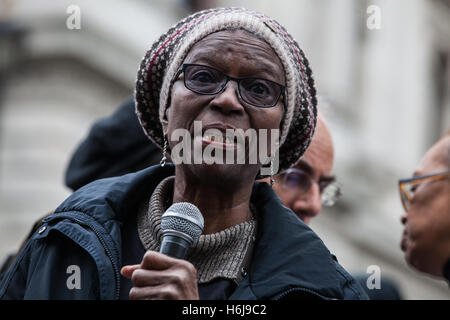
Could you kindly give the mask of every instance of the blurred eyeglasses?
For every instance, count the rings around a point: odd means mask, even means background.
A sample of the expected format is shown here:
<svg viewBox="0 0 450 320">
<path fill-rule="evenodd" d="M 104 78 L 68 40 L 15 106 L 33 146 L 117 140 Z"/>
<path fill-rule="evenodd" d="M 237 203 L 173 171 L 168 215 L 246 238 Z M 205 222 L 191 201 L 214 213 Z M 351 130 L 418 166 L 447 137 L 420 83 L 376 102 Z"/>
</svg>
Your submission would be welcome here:
<svg viewBox="0 0 450 320">
<path fill-rule="evenodd" d="M 311 187 L 314 183 L 318 183 L 321 196 L 321 201 L 323 206 L 330 207 L 334 205 L 341 195 L 341 189 L 339 183 L 336 182 L 334 178 L 324 179 L 319 180 L 319 182 L 314 181 L 310 175 L 306 171 L 296 168 L 290 168 L 283 173 L 282 180 L 283 186 L 291 191 L 300 192 L 306 193 Z"/>
<path fill-rule="evenodd" d="M 178 72 L 184 72 L 184 83 L 186 88 L 198 94 L 207 95 L 215 95 L 221 93 L 230 80 L 236 81 L 238 85 L 238 94 L 241 100 L 251 105 L 262 108 L 269 108 L 274 106 L 278 103 L 280 96 L 285 92 L 285 87 L 282 85 L 270 80 L 259 78 L 234 78 L 227 75 L 221 71 L 211 67 L 197 64 L 183 64 Z"/>
<path fill-rule="evenodd" d="M 445 179 L 450 178 L 450 171 L 446 171 L 448 172 L 443 172 L 429 175 L 421 176 L 405 179 L 400 179 L 398 183 L 400 195 L 403 207 L 404 207 L 405 211 L 409 211 L 411 201 L 418 186 L 423 183 L 442 180 Z"/>
</svg>

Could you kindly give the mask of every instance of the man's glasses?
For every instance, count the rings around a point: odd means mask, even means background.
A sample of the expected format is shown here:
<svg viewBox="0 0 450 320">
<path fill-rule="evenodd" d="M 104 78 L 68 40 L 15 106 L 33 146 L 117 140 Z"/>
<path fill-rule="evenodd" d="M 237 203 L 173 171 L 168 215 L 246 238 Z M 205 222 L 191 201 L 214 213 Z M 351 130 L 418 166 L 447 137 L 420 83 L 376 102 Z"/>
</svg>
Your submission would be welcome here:
<svg viewBox="0 0 450 320">
<path fill-rule="evenodd" d="M 282 176 L 282 180 L 283 186 L 291 191 L 300 192 L 306 193 L 311 187 L 313 183 L 316 183 L 308 173 L 303 170 L 296 168 L 289 168 Z M 341 190 L 339 185 L 333 177 L 325 179 L 321 179 L 318 183 L 321 196 L 322 205 L 332 207 L 341 195 Z"/>
<path fill-rule="evenodd" d="M 196 93 L 204 95 L 213 95 L 218 94 L 223 91 L 225 87 L 230 80 L 236 81 L 238 85 L 238 94 L 241 100 L 253 106 L 264 108 L 272 107 L 276 105 L 280 97 L 285 91 L 284 86 L 270 80 L 258 78 L 233 78 L 214 68 L 207 66 L 195 64 L 183 64 L 180 69 L 177 78 L 180 72 L 184 72 L 184 85 L 190 90 Z"/>
<path fill-rule="evenodd" d="M 398 184 L 399 188 L 399 191 L 403 207 L 404 207 L 405 211 L 409 211 L 411 200 L 413 197 L 415 191 L 420 184 L 428 182 L 437 181 L 445 179 L 450 178 L 450 171 L 445 172 L 428 175 L 399 180 Z"/>
</svg>

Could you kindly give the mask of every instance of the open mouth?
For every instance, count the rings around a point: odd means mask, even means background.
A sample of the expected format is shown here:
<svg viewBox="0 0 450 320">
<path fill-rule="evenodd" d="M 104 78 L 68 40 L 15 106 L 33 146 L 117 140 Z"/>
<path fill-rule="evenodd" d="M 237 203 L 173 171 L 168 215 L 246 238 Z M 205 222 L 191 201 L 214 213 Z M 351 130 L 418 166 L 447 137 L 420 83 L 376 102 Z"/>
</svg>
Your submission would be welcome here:
<svg viewBox="0 0 450 320">
<path fill-rule="evenodd" d="M 245 144 L 245 138 L 240 131 L 244 130 L 238 130 L 232 126 L 226 125 L 219 123 L 215 123 L 204 126 L 201 131 L 201 136 L 196 136 L 195 139 L 201 139 L 202 146 L 206 146 L 210 145 L 215 148 L 228 149 L 237 149 L 240 145 Z"/>
<path fill-rule="evenodd" d="M 254 129 L 250 128 L 246 129 L 242 128 L 237 129 L 229 124 L 218 122 L 210 123 L 204 126 L 201 121 L 194 121 L 193 126 L 187 138 L 183 139 L 183 146 L 190 149 L 186 155 L 183 151 L 182 161 L 191 161 L 191 155 L 193 155 L 193 162 L 198 165 L 201 161 L 207 164 L 256 164 L 260 163 L 259 157 L 262 153 L 258 147 L 259 139 L 258 132 Z M 188 139 L 192 139 L 186 144 L 184 141 Z M 265 144 L 261 148 L 265 148 Z"/>
<path fill-rule="evenodd" d="M 211 145 L 215 147 L 226 149 L 237 149 L 238 141 L 237 137 L 235 136 L 230 136 L 225 134 L 219 135 L 217 135 L 209 133 L 204 133 L 202 139 L 202 143 L 204 146 Z"/>
</svg>

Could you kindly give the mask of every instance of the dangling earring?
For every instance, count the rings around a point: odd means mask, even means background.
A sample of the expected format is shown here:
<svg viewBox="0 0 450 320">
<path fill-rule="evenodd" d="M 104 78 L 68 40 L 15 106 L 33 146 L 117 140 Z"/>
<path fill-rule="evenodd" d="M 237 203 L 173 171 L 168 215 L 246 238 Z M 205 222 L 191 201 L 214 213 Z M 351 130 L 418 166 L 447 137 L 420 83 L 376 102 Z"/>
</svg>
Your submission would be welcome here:
<svg viewBox="0 0 450 320">
<path fill-rule="evenodd" d="M 274 175 L 273 168 L 273 158 L 271 159 L 270 168 L 271 172 L 270 177 L 270 185 L 273 189 L 274 181 L 275 183 L 273 176 Z"/>
<path fill-rule="evenodd" d="M 167 158 L 166 159 L 167 145 L 168 143 L 165 137 L 164 138 L 163 155 L 163 156 L 160 162 L 160 166 L 163 167 L 165 166 Z"/>
</svg>

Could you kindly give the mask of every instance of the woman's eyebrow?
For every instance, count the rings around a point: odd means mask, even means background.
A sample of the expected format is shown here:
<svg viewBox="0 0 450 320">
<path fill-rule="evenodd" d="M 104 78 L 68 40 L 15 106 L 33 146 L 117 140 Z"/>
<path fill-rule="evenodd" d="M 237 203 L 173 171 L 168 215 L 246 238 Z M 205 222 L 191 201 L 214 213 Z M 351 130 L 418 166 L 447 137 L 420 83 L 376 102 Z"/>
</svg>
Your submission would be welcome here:
<svg viewBox="0 0 450 320">
<path fill-rule="evenodd" d="M 212 58 L 208 55 L 199 53 L 200 54 L 196 54 L 195 56 L 185 60 L 184 63 L 188 63 L 199 64 L 206 63 L 206 65 L 211 66 L 216 65 L 217 63 L 221 64 L 220 63 L 220 62 L 221 61 L 217 62 L 217 59 Z"/>
<path fill-rule="evenodd" d="M 194 57 L 185 62 L 188 63 L 200 63 L 198 64 L 206 63 L 206 65 L 217 69 L 225 73 L 224 71 L 226 66 L 220 59 L 216 59 L 211 57 L 206 53 L 205 54 L 199 53 Z M 254 71 L 254 73 L 263 73 L 269 75 L 277 75 L 276 68 L 275 70 L 274 65 L 259 61 L 256 63 L 251 63 L 250 66 Z M 279 82 L 281 80 L 277 80 L 267 79 L 270 80 Z"/>
<path fill-rule="evenodd" d="M 263 69 L 261 71 L 269 75 L 274 76 L 274 78 L 280 73 L 273 69 L 271 65 L 267 64 L 263 64 Z M 276 82 L 280 82 L 278 83 L 282 84 L 282 79 L 277 79 Z"/>
</svg>

